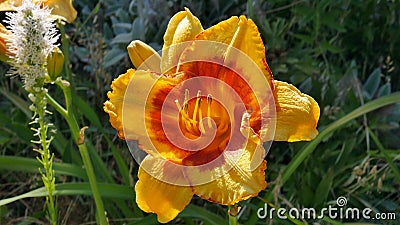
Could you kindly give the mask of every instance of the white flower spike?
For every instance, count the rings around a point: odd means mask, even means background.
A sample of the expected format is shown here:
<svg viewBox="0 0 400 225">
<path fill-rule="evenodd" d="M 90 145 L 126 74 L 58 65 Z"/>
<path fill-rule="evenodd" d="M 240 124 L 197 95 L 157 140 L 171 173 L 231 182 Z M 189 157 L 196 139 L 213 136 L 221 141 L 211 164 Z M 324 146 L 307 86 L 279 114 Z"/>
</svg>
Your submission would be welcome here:
<svg viewBox="0 0 400 225">
<path fill-rule="evenodd" d="M 51 9 L 42 5 L 42 3 L 36 4 L 29 0 L 24 0 L 22 5 L 14 8 L 15 12 L 6 12 L 6 21 L 9 25 L 7 28 L 12 32 L 11 36 L 7 41 L 7 47 L 12 55 L 10 56 L 12 68 L 9 72 L 10 75 L 20 75 L 24 83 L 25 88 L 28 89 L 32 88 L 39 78 L 43 78 L 47 72 L 46 68 L 47 60 L 47 56 L 51 53 L 52 49 L 58 46 L 57 41 L 59 37 L 57 33 L 55 25 L 51 16 Z"/>
</svg>

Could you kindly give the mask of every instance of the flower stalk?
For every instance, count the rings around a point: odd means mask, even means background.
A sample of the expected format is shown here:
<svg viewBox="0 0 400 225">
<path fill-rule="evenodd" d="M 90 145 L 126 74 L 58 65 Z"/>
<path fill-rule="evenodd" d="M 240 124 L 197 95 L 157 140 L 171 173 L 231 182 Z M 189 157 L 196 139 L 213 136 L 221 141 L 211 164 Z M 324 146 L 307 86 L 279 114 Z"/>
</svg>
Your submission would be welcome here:
<svg viewBox="0 0 400 225">
<path fill-rule="evenodd" d="M 39 128 L 31 128 L 37 133 L 33 134 L 40 139 L 37 141 L 31 141 L 34 143 L 40 144 L 41 148 L 33 149 L 41 155 L 36 158 L 43 166 L 43 170 L 39 168 L 42 178 L 43 183 L 48 193 L 46 197 L 46 202 L 48 209 L 50 223 L 54 225 L 57 224 L 57 212 L 54 199 L 55 185 L 55 178 L 54 174 L 53 165 L 54 154 L 51 153 L 50 148 L 51 141 L 53 140 L 53 136 L 48 137 L 48 132 L 51 124 L 47 123 L 45 116 L 48 112 L 46 111 L 47 101 L 46 96 L 47 90 L 42 87 L 34 87 L 32 91 L 29 95 L 33 103 L 30 108 L 34 110 L 35 115 L 33 120 L 31 124 L 35 123 L 39 124 Z"/>
<path fill-rule="evenodd" d="M 55 82 L 56 85 L 60 87 L 63 91 L 64 96 L 65 100 L 66 108 L 62 106 L 54 99 L 48 94 L 46 94 L 46 98 L 48 99 L 48 103 L 54 107 L 64 118 L 67 122 L 73 136 L 73 140 L 77 145 L 79 149 L 86 172 L 89 179 L 89 182 L 96 205 L 97 213 L 98 211 L 99 224 L 104 225 L 108 224 L 107 219 L 105 215 L 105 211 L 98 187 L 96 177 L 90 157 L 88 152 L 87 147 L 84 141 L 78 141 L 83 139 L 83 132 L 80 128 L 78 124 L 72 109 L 72 98 L 70 86 L 69 82 L 60 78 L 58 78 Z"/>
<path fill-rule="evenodd" d="M 45 86 L 48 82 L 47 65 L 47 58 L 52 49 L 56 48 L 58 36 L 51 18 L 51 10 L 46 7 L 42 7 L 29 0 L 25 0 L 20 7 L 15 7 L 15 13 L 6 13 L 6 20 L 9 24 L 9 39 L 6 40 L 7 49 L 9 53 L 9 62 L 11 66 L 9 73 L 12 76 L 20 76 L 24 83 L 25 90 L 29 93 L 29 97 L 32 102 L 30 108 L 34 113 L 32 120 L 31 125 L 36 126 L 31 128 L 36 133 L 33 135 L 39 139 L 31 142 L 40 146 L 33 150 L 39 153 L 37 160 L 42 164 L 43 168 L 39 168 L 42 178 L 43 183 L 47 191 L 46 202 L 48 210 L 49 220 L 52 225 L 57 224 L 57 211 L 54 198 L 55 188 L 55 179 L 53 167 L 53 161 L 54 157 L 49 148 L 54 136 L 48 135 L 52 124 L 48 123 L 46 119 L 46 114 L 51 114 L 46 110 L 47 102 L 46 96 L 47 92 Z"/>
</svg>

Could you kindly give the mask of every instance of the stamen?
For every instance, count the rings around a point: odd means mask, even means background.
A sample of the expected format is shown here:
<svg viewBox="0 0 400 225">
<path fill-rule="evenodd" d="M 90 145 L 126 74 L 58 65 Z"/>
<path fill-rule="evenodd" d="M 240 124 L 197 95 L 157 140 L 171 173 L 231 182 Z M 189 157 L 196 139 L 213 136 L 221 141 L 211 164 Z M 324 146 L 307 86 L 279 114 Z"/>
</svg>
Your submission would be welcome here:
<svg viewBox="0 0 400 225">
<path fill-rule="evenodd" d="M 210 94 L 208 94 L 207 99 L 208 106 L 207 109 L 207 113 L 208 121 L 207 119 L 208 127 L 211 128 L 212 128 L 211 117 L 211 111 L 212 95 Z"/>
<path fill-rule="evenodd" d="M 184 106 L 183 106 L 186 113 L 188 112 L 188 108 L 189 94 L 189 90 L 187 89 L 185 89 L 184 102 Z"/>
<path fill-rule="evenodd" d="M 200 108 L 199 113 L 199 128 L 201 132 L 202 133 L 204 134 L 205 133 L 205 129 L 202 121 L 203 117 L 202 116 L 202 111 Z M 201 98 L 199 98 L 199 107 L 201 103 Z"/>
<path fill-rule="evenodd" d="M 191 126 L 191 122 L 192 123 L 196 121 L 193 121 L 190 119 L 185 111 L 186 110 L 183 110 L 178 100 L 177 99 L 174 101 L 179 110 L 179 111 L 183 118 L 183 120 L 186 126 Z M 188 106 L 186 105 L 188 104 L 184 105 L 184 106 Z"/>
<path fill-rule="evenodd" d="M 177 99 L 174 101 L 178 109 L 181 110 L 181 106 L 178 100 Z"/>
<path fill-rule="evenodd" d="M 196 102 L 195 105 L 192 118 L 194 120 L 196 120 L 197 113 L 198 109 L 200 106 L 201 99 L 200 94 L 201 96 L 201 91 L 199 90 L 197 94 Z M 200 110 L 201 112 L 201 109 Z"/>
</svg>

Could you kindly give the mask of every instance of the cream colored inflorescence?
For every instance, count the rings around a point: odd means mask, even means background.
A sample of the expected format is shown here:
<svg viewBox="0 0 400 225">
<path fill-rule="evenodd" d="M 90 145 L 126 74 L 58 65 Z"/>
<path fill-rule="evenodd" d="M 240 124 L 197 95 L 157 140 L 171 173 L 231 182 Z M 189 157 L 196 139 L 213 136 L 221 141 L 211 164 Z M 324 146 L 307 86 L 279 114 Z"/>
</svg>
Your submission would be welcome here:
<svg viewBox="0 0 400 225">
<path fill-rule="evenodd" d="M 7 12 L 5 21 L 9 24 L 7 28 L 11 31 L 10 37 L 7 41 L 7 45 L 8 49 L 11 54 L 10 58 L 12 67 L 8 74 L 13 75 L 20 75 L 23 81 L 26 89 L 30 89 L 38 79 L 43 78 L 47 73 L 47 57 L 57 45 L 58 36 L 55 25 L 51 16 L 51 9 L 41 4 L 35 4 L 30 0 L 24 0 L 22 5 L 14 8 L 15 12 Z"/>
</svg>

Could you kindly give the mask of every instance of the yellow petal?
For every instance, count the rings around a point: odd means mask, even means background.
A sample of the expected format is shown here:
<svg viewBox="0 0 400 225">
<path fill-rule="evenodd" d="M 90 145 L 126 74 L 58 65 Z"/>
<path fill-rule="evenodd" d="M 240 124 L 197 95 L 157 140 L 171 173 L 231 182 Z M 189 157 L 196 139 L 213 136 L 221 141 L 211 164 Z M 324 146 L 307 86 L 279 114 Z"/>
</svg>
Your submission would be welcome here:
<svg viewBox="0 0 400 225">
<path fill-rule="evenodd" d="M 261 145 L 258 145 L 251 141 L 249 141 L 243 150 L 236 150 L 241 152 L 240 153 L 234 152 L 226 152 L 224 165 L 220 167 L 214 168 L 209 171 L 202 171 L 205 172 L 209 172 L 215 178 L 212 182 L 194 187 L 194 193 L 202 198 L 219 204 L 228 205 L 233 205 L 240 201 L 256 196 L 261 190 L 265 189 L 266 185 L 265 177 L 266 161 L 263 159 L 265 155 L 265 151 Z M 226 171 L 226 167 L 231 170 Z M 238 160 L 237 158 L 239 154 L 240 158 Z M 191 177 L 195 174 L 191 174 Z"/>
<path fill-rule="evenodd" d="M 72 23 L 76 18 L 77 16 L 77 12 L 73 6 L 72 4 L 72 0 L 43 0 L 37 0 L 33 2 L 42 2 L 52 10 L 51 14 L 56 16 L 68 22 L 68 23 Z"/>
<path fill-rule="evenodd" d="M 162 50 L 161 69 L 163 73 L 168 71 L 176 65 L 183 50 L 182 46 L 178 47 L 174 47 L 174 45 L 188 41 L 193 40 L 196 35 L 203 31 L 202 26 L 198 18 L 193 15 L 186 7 L 184 11 L 179 12 L 172 17 L 169 22 L 166 32 L 164 36 L 164 45 Z"/>
<path fill-rule="evenodd" d="M 0 11 L 12 11 L 15 10 L 11 7 L 14 6 L 20 6 L 22 4 L 22 0 L 0 0 Z"/>
<path fill-rule="evenodd" d="M 118 135 L 121 139 L 125 139 L 123 122 L 122 117 L 123 106 L 124 100 L 124 96 L 127 88 L 132 78 L 136 71 L 130 68 L 126 73 L 121 75 L 112 82 L 111 86 L 112 90 L 107 93 L 109 100 L 105 102 L 103 108 L 105 112 L 109 114 L 110 120 L 111 125 L 118 131 Z"/>
<path fill-rule="evenodd" d="M 129 44 L 127 48 L 130 59 L 133 64 L 137 69 L 148 70 L 148 69 L 155 72 L 160 72 L 160 67 L 161 59 L 157 52 L 150 46 L 139 40 L 134 40 Z"/>
<path fill-rule="evenodd" d="M 274 92 L 276 101 L 276 115 L 277 117 L 274 141 L 287 141 L 291 142 L 300 141 L 307 141 L 311 140 L 317 136 L 318 132 L 316 128 L 320 114 L 320 110 L 317 102 L 311 97 L 302 93 L 294 86 L 285 82 L 275 81 L 275 88 Z"/>
<path fill-rule="evenodd" d="M 52 9 L 51 14 L 57 18 L 63 19 L 69 23 L 71 23 L 76 19 L 77 13 L 72 4 L 72 0 L 33 0 L 34 4 L 42 3 L 46 6 Z M 13 7 L 17 7 L 22 5 L 22 0 L 0 0 L 0 11 L 14 11 Z"/>
<path fill-rule="evenodd" d="M 147 149 L 151 150 L 152 146 L 149 142 L 149 135 L 146 129 L 145 108 L 152 106 L 146 104 L 148 95 L 152 87 L 157 80 L 157 77 L 148 71 L 128 69 L 126 73 L 121 75 L 112 82 L 111 87 L 112 90 L 107 93 L 109 100 L 104 103 L 104 111 L 108 113 L 110 117 L 110 124 L 118 131 L 118 135 L 121 139 L 134 140 L 139 140 L 139 144 L 144 146 Z"/>
<path fill-rule="evenodd" d="M 136 201 L 139 207 L 144 211 L 150 213 L 156 213 L 159 223 L 166 223 L 174 219 L 190 202 L 193 195 L 191 187 L 174 185 L 163 182 L 149 175 L 142 167 L 139 168 L 138 177 L 139 179 L 135 187 L 136 197 Z M 148 155 L 142 163 L 146 164 L 150 164 L 155 161 Z M 160 170 L 159 173 L 163 173 Z"/>
<path fill-rule="evenodd" d="M 109 114 L 111 125 L 118 131 L 118 135 L 121 139 L 132 140 L 138 140 L 139 147 L 143 150 L 153 155 L 161 155 L 166 158 L 175 161 L 179 161 L 191 153 L 184 150 L 177 149 L 168 142 L 168 138 L 165 135 L 163 128 L 165 124 L 161 123 L 161 107 L 165 104 L 169 104 L 176 108 L 174 101 L 164 102 L 167 94 L 175 85 L 181 81 L 179 75 L 174 79 L 162 76 L 158 74 L 147 71 L 129 69 L 126 73 L 121 75 L 112 82 L 111 86 L 112 90 L 107 93 L 109 100 L 104 103 L 104 111 Z M 164 115 L 166 118 L 171 116 Z"/>
<path fill-rule="evenodd" d="M 231 17 L 230 19 L 223 21 L 199 34 L 196 38 L 196 40 L 204 40 L 220 42 L 236 48 L 243 52 L 253 60 L 262 71 L 268 80 L 272 80 L 272 74 L 266 62 L 265 51 L 264 45 L 257 27 L 251 19 L 247 19 L 243 16 L 238 17 Z"/>
<path fill-rule="evenodd" d="M 8 58 L 9 54 L 6 42 L 9 37 L 10 31 L 8 30 L 0 23 L 0 60 L 3 61 L 8 61 Z"/>
</svg>

